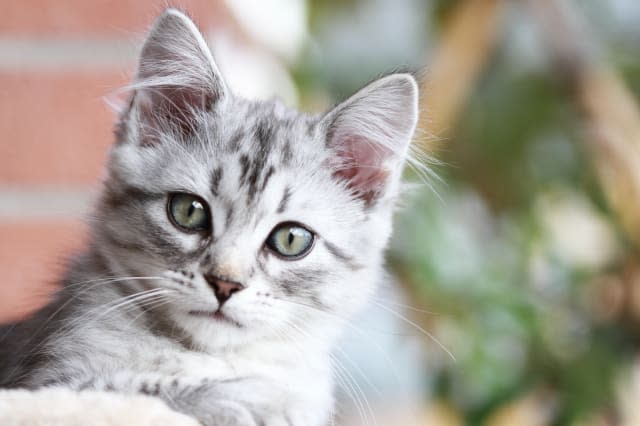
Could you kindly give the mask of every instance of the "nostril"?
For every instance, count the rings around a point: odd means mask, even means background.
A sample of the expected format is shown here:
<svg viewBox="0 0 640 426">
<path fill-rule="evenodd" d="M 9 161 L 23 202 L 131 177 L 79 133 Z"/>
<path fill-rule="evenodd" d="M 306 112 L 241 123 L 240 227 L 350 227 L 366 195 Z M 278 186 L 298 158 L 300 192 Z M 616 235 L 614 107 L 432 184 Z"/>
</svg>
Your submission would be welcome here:
<svg viewBox="0 0 640 426">
<path fill-rule="evenodd" d="M 215 275 L 210 274 L 206 274 L 203 276 L 213 290 L 216 297 L 221 306 L 223 304 L 234 294 L 242 290 L 246 287 L 245 286 L 237 282 L 224 278 L 219 277 Z"/>
</svg>

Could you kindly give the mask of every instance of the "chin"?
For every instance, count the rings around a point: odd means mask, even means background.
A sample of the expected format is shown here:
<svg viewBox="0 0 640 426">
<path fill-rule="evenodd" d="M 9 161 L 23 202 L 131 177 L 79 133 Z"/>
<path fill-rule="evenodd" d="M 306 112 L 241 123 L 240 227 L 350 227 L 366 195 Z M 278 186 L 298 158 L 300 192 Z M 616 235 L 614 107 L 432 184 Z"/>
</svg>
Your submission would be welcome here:
<svg viewBox="0 0 640 426">
<path fill-rule="evenodd" d="M 196 345 L 207 351 L 216 351 L 229 348 L 242 346 L 266 338 L 267 334 L 263 325 L 244 321 L 240 318 L 228 316 L 222 318 L 212 312 L 198 311 L 190 311 L 188 312 L 182 312 L 173 315 L 175 321 L 183 330 L 188 332 Z"/>
</svg>

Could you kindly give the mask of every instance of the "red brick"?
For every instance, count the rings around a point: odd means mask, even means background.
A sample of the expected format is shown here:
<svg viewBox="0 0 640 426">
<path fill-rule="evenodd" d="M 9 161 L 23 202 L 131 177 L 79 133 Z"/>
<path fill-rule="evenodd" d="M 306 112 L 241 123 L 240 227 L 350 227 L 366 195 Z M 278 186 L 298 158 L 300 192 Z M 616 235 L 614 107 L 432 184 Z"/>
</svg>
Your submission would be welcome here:
<svg viewBox="0 0 640 426">
<path fill-rule="evenodd" d="M 105 103 L 103 97 L 124 84 L 127 80 L 124 75 L 111 72 L 72 72 L 68 73 L 0 73 L 0 148 L 0 184 L 39 184 L 92 183 L 101 175 L 108 148 L 113 141 L 113 128 L 115 115 Z"/>
<path fill-rule="evenodd" d="M 28 222 L 0 222 L 0 269 L 2 273 L 2 280 L 0 286 L 0 323 L 13 320 L 35 309 L 47 301 L 47 297 L 53 289 L 62 271 L 65 257 L 81 247 L 86 227 L 77 221 L 30 221 Z"/>
<path fill-rule="evenodd" d="M 38 37 L 42 36 L 63 37 L 73 37 L 82 36 L 128 38 L 133 34 L 143 33 L 158 14 L 169 4 L 187 11 L 204 30 L 217 26 L 229 16 L 225 11 L 222 0 L 176 0 L 172 1 L 160 0 L 145 1 L 117 0 L 12 0 L 3 2 L 0 17 L 0 34 L 16 36 Z"/>
</svg>

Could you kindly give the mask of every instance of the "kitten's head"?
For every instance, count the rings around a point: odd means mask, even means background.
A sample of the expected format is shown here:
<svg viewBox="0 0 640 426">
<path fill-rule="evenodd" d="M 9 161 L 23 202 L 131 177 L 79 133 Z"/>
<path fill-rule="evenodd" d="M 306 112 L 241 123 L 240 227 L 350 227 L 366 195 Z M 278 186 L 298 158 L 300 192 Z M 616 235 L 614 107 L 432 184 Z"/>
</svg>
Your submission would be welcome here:
<svg viewBox="0 0 640 426">
<path fill-rule="evenodd" d="M 417 117 L 417 86 L 411 75 L 397 74 L 378 79 L 324 115 L 312 116 L 290 110 L 277 102 L 254 102 L 234 96 L 225 84 L 200 33 L 186 15 L 169 9 L 156 21 L 142 49 L 139 68 L 127 109 L 122 113 L 108 167 L 108 175 L 94 231 L 101 251 L 119 275 L 160 277 L 136 282 L 140 289 L 169 289 L 159 309 L 178 326 L 191 333 L 197 343 L 214 347 L 260 339 L 333 333 L 336 324 L 347 318 L 368 299 L 381 272 L 384 251 L 391 229 L 391 212 Z"/>
</svg>

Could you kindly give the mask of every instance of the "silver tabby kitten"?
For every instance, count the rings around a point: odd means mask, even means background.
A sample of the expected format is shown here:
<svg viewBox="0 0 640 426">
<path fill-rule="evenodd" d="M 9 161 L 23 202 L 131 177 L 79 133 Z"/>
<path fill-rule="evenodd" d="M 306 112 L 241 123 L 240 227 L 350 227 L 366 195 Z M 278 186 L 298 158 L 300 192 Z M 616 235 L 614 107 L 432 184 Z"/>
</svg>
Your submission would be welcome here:
<svg viewBox="0 0 640 426">
<path fill-rule="evenodd" d="M 288 109 L 278 102 L 254 102 L 234 96 L 224 82 L 203 39 L 193 22 L 179 11 L 169 9 L 156 21 L 143 47 L 128 107 L 122 112 L 108 163 L 108 174 L 91 224 L 90 243 L 84 254 L 73 261 L 54 302 L 29 319 L 0 330 L 0 386 L 8 387 L 62 386 L 78 390 L 93 389 L 153 395 L 207 425 L 327 425 L 332 411 L 331 347 L 343 323 L 365 303 L 382 274 L 383 252 L 391 230 L 392 211 L 417 118 L 417 86 L 411 75 L 394 74 L 375 81 L 324 115 L 307 115 Z"/>
</svg>

